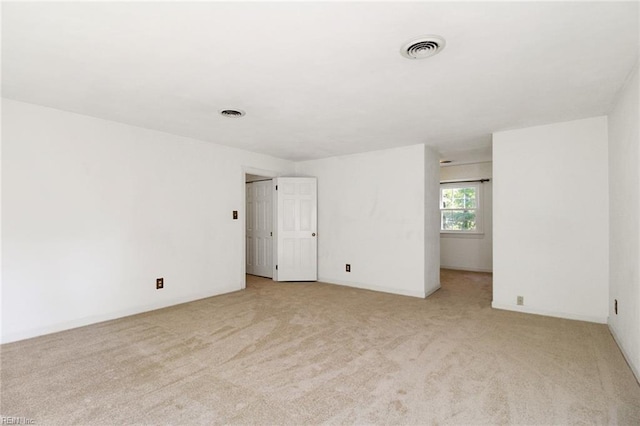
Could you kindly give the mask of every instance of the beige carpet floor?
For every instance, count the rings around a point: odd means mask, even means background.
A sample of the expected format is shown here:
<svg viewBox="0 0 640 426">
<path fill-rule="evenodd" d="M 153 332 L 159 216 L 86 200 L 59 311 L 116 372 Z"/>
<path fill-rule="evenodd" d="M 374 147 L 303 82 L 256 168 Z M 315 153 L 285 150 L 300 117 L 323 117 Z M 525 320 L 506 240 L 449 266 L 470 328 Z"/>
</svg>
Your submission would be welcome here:
<svg viewBox="0 0 640 426">
<path fill-rule="evenodd" d="M 491 275 L 442 270 L 442 289 L 425 300 L 319 283 L 277 283 L 251 276 L 246 290 L 147 313 L 1 346 L 1 415 L 33 419 L 38 425 L 209 424 L 516 424 L 640 424 L 640 388 L 605 325 L 543 317 L 491 309 Z"/>
</svg>

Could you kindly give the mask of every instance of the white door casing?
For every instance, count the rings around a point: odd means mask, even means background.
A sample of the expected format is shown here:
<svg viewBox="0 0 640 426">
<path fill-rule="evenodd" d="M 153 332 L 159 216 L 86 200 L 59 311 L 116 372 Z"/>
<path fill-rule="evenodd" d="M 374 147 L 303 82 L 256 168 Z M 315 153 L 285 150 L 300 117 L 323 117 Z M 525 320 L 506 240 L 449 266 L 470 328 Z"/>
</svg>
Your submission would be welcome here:
<svg viewBox="0 0 640 426">
<path fill-rule="evenodd" d="M 273 229 L 272 184 L 271 180 L 248 183 L 246 185 L 246 273 L 272 278 L 273 276 L 273 253 L 272 230 Z"/>
<path fill-rule="evenodd" d="M 276 189 L 275 193 L 277 209 L 276 229 L 277 239 L 275 281 L 317 281 L 317 179 L 312 177 L 280 177 L 273 180 Z"/>
<path fill-rule="evenodd" d="M 253 250 L 253 218 L 254 214 L 253 199 L 253 188 L 251 183 L 245 183 L 246 209 L 245 217 L 246 221 L 245 227 L 246 231 L 245 236 L 245 260 L 246 266 L 245 270 L 247 274 L 253 274 L 254 255 Z"/>
</svg>

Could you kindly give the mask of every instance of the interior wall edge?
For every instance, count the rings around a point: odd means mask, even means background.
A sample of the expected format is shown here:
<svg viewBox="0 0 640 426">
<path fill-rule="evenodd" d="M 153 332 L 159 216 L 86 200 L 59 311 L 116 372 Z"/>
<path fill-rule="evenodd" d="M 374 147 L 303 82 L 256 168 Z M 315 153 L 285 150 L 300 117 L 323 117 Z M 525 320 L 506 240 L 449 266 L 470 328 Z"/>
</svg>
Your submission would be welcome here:
<svg viewBox="0 0 640 426">
<path fill-rule="evenodd" d="M 442 288 L 441 283 L 439 282 L 436 287 L 433 287 L 428 290 L 425 294 L 425 298 L 427 298 Z"/>
<path fill-rule="evenodd" d="M 551 311 L 534 308 L 523 306 L 504 304 L 498 302 L 492 301 L 491 308 L 497 309 L 530 314 L 573 320 L 589 322 L 601 324 L 607 324 L 607 317 L 578 314 L 555 311 Z"/>
<path fill-rule="evenodd" d="M 360 282 L 347 281 L 341 280 L 329 279 L 322 277 L 318 277 L 318 283 L 321 283 L 333 285 L 337 285 L 365 290 L 369 290 L 410 297 L 425 298 L 430 294 L 437 289 L 434 290 L 428 294 L 424 292 L 410 290 L 398 289 L 382 286 L 372 285 Z"/>
<path fill-rule="evenodd" d="M 640 369 L 636 368 L 636 367 L 632 361 L 632 359 L 619 337 L 616 333 L 615 329 L 609 324 L 607 324 L 610 332 L 613 338 L 621 352 L 627 364 L 633 373 L 639 385 L 640 385 Z"/>
</svg>

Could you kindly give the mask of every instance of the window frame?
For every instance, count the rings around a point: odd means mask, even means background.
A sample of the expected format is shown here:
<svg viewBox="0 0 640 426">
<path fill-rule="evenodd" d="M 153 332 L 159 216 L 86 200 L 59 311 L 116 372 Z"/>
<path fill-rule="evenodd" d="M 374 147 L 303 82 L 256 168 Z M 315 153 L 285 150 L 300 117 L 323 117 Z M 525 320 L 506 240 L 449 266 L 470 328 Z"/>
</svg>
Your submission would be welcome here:
<svg viewBox="0 0 640 426">
<path fill-rule="evenodd" d="M 484 234 L 483 225 L 483 186 L 481 182 L 450 182 L 442 181 L 440 184 L 439 200 L 440 222 L 440 234 L 463 235 L 480 235 Z M 446 209 L 442 207 L 443 203 L 443 189 L 460 189 L 462 188 L 474 188 L 476 192 L 476 207 L 473 209 L 466 209 L 467 210 L 475 210 L 476 214 L 476 229 L 472 230 L 446 230 L 442 229 L 442 211 L 460 210 L 464 210 L 464 209 L 454 208 Z"/>
</svg>

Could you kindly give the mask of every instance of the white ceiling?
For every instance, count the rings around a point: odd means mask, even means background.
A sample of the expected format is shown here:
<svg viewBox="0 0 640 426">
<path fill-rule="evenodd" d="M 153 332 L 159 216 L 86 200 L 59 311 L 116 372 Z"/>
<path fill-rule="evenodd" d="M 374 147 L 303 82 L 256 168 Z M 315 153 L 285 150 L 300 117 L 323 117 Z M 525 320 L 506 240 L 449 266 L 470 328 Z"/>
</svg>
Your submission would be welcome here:
<svg viewBox="0 0 640 426">
<path fill-rule="evenodd" d="M 616 94 L 639 57 L 638 2 L 521 3 L 345 2 L 313 3 L 206 3 L 153 2 L 137 3 L 2 3 L 2 90 L 5 97 L 150 128 L 294 160 L 304 160 L 423 143 L 435 148 L 445 157 L 467 161 L 490 160 L 491 132 L 605 114 L 610 110 Z M 399 55 L 399 47 L 411 37 L 434 33 L 446 38 L 446 47 L 439 55 L 423 60 L 409 60 Z M 219 109 L 234 108 L 246 110 L 246 117 L 233 119 L 219 116 Z"/>
</svg>

